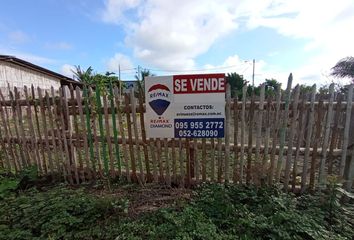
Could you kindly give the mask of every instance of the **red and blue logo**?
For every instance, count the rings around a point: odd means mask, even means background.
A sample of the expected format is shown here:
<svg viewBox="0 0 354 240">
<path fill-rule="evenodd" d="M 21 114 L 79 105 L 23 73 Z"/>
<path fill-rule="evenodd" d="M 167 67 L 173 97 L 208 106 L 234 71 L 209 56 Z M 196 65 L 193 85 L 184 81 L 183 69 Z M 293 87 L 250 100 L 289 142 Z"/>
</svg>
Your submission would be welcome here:
<svg viewBox="0 0 354 240">
<path fill-rule="evenodd" d="M 164 113 L 169 106 L 171 101 L 171 93 L 170 89 L 166 86 L 162 84 L 156 84 L 152 86 L 151 86 L 148 91 L 149 100 L 149 104 L 156 114 L 160 116 Z"/>
</svg>

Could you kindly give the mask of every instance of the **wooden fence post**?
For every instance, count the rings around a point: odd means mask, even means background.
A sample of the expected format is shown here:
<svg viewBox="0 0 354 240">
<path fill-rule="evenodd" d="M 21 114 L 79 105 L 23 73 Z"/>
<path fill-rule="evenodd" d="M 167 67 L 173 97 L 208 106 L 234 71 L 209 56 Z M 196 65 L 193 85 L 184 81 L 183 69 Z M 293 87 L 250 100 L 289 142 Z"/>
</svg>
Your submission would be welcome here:
<svg viewBox="0 0 354 240">
<path fill-rule="evenodd" d="M 276 150 L 277 138 L 279 133 L 280 113 L 281 92 L 281 88 L 279 87 L 277 92 L 276 99 L 276 104 L 275 121 L 273 125 L 272 144 L 272 149 L 270 159 L 270 165 L 268 179 L 268 183 L 269 185 L 273 183 L 273 181 L 275 170 L 275 160 Z"/>
<path fill-rule="evenodd" d="M 319 186 L 320 188 L 324 188 L 326 183 L 326 179 L 327 173 L 326 175 L 325 167 L 327 159 L 327 150 L 329 142 L 330 128 L 333 117 L 333 111 L 334 91 L 334 83 L 332 83 L 329 88 L 330 98 L 327 112 L 327 116 L 326 123 L 324 131 L 324 138 L 322 146 L 322 155 L 320 163 L 319 176 Z"/>
<path fill-rule="evenodd" d="M 240 172 L 239 183 L 242 184 L 243 182 L 244 173 L 245 147 L 244 148 L 245 140 L 245 127 L 246 129 L 245 118 L 246 100 L 247 83 L 246 85 L 245 83 L 242 89 L 242 101 L 241 120 L 241 132 L 240 151 Z"/>
<path fill-rule="evenodd" d="M 288 122 L 289 106 L 290 101 L 291 97 L 291 89 L 293 77 L 291 73 L 288 79 L 288 83 L 287 88 L 285 94 L 285 110 L 284 112 L 282 126 L 280 130 L 280 137 L 279 135 L 280 141 L 279 155 L 278 159 L 276 171 L 276 182 L 279 182 L 280 180 L 283 162 L 284 148 L 286 133 L 287 126 Z"/>
<path fill-rule="evenodd" d="M 225 120 L 226 118 L 225 131 L 225 172 L 224 176 L 225 178 L 225 182 L 228 183 L 229 181 L 229 176 L 230 148 L 230 135 L 231 113 L 231 88 L 229 82 L 226 86 L 226 110 L 225 114 L 226 112 Z"/>
<path fill-rule="evenodd" d="M 348 156 L 344 158 L 341 159 L 341 165 L 343 164 L 345 168 L 342 170 L 343 166 L 341 166 L 341 171 L 343 172 L 344 183 L 344 187 L 347 191 L 351 191 L 352 190 L 352 186 L 354 179 L 354 112 L 352 108 L 353 89 L 353 85 L 352 83 L 349 87 L 348 92 L 348 99 L 347 101 L 348 103 L 346 115 L 346 128 L 347 126 L 347 121 L 349 121 L 349 126 L 348 133 L 344 134 L 349 134 L 349 138 L 347 142 L 347 146 L 344 150 L 344 143 L 343 146 L 343 150 L 347 151 L 347 147 L 349 151 L 349 152 Z M 345 160 L 345 166 L 344 162 Z"/>
<path fill-rule="evenodd" d="M 294 93 L 294 100 L 292 106 L 292 118 L 291 125 L 288 137 L 288 150 L 285 168 L 284 191 L 288 191 L 288 187 L 290 176 L 291 161 L 292 157 L 293 149 L 293 141 L 295 129 L 296 127 L 298 107 L 298 103 L 300 91 L 300 87 L 298 84 L 295 88 Z"/>
</svg>

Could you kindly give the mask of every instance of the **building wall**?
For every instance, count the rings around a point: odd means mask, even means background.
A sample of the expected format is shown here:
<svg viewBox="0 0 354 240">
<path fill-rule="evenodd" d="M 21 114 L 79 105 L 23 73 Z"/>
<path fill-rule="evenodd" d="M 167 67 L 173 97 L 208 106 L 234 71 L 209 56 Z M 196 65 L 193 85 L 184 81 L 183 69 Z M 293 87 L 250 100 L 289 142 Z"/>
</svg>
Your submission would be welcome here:
<svg viewBox="0 0 354 240">
<path fill-rule="evenodd" d="M 6 62 L 0 62 L 0 88 L 3 93 L 6 93 L 9 85 L 12 90 L 15 86 L 22 92 L 23 86 L 31 87 L 32 83 L 35 88 L 39 87 L 42 89 L 50 89 L 52 85 L 57 90 L 60 86 L 60 80 L 56 78 L 49 76 L 45 74 L 34 71 L 21 66 Z"/>
</svg>

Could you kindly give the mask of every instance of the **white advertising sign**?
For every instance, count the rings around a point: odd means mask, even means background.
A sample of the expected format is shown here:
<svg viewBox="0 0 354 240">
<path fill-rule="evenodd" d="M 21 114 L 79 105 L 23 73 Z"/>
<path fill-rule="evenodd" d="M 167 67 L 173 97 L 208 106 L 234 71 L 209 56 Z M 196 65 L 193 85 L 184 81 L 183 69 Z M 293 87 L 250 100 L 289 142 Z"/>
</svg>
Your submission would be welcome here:
<svg viewBox="0 0 354 240">
<path fill-rule="evenodd" d="M 225 74 L 199 74 L 195 75 L 178 75 L 170 76 L 148 77 L 145 80 L 146 111 L 145 124 L 147 137 L 152 138 L 219 138 L 224 137 L 225 113 L 225 90 L 226 86 L 225 79 Z"/>
</svg>

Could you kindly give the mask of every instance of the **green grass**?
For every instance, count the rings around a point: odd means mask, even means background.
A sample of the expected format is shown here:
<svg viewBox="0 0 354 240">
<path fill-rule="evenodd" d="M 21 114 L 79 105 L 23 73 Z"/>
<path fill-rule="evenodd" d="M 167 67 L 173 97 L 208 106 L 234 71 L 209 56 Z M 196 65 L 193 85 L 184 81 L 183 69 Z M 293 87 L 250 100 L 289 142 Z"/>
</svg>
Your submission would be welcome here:
<svg viewBox="0 0 354 240">
<path fill-rule="evenodd" d="M 11 181 L 9 189 L 0 196 L 0 239 L 152 239 L 299 239 L 351 239 L 354 233 L 353 228 L 348 221 L 348 213 L 344 214 L 344 208 L 340 205 L 334 188 L 326 194 L 296 196 L 284 193 L 274 187 L 263 187 L 211 184 L 206 184 L 193 191 L 191 201 L 182 201 L 176 198 L 172 205 L 150 212 L 143 212 L 137 215 L 131 214 L 134 204 L 128 195 L 98 194 L 91 188 L 70 189 L 66 186 L 61 184 L 38 191 L 34 188 L 24 191 L 14 190 L 14 178 L 1 177 L 0 186 L 5 186 L 6 181 Z M 129 188 L 129 192 L 141 190 L 137 185 Z M 113 185 L 118 190 L 125 189 L 120 185 Z"/>
</svg>

